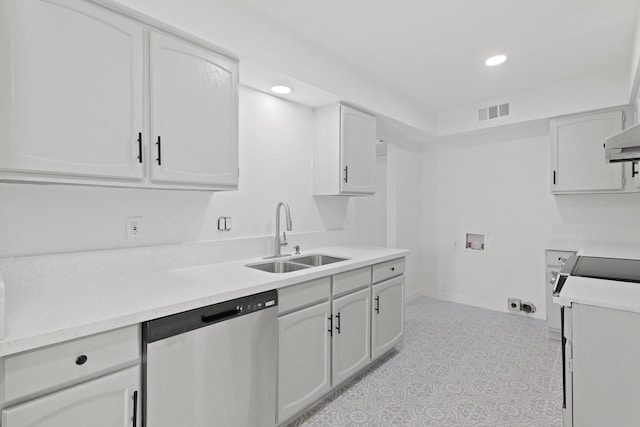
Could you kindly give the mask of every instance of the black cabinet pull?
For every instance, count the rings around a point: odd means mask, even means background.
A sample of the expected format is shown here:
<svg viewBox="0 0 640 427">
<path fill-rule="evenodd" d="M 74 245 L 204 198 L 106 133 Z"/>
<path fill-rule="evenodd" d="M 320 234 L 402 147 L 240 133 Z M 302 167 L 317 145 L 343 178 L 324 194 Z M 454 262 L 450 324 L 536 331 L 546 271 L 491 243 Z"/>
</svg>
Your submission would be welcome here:
<svg viewBox="0 0 640 427">
<path fill-rule="evenodd" d="M 391 271 L 394 272 L 395 271 L 395 267 L 391 267 Z"/>
<path fill-rule="evenodd" d="M 341 325 L 340 318 L 341 316 L 339 311 L 336 315 L 337 320 L 336 329 L 339 335 L 341 333 L 340 331 Z"/>
<path fill-rule="evenodd" d="M 333 316 L 329 316 L 328 319 L 330 323 L 330 325 L 328 331 L 330 334 L 330 336 L 333 336 Z"/>
<path fill-rule="evenodd" d="M 638 170 L 636 168 L 639 162 L 635 161 L 633 162 L 632 163 L 632 178 L 638 175 Z"/>
<path fill-rule="evenodd" d="M 347 183 L 348 183 L 348 166 L 345 166 L 344 171 L 345 176 L 344 177 L 344 182 Z"/>
<path fill-rule="evenodd" d="M 556 172 L 554 169 L 553 174 L 553 184 L 556 185 Z"/>
<path fill-rule="evenodd" d="M 159 135 L 157 138 L 157 142 L 156 144 L 158 148 L 158 155 L 156 161 L 157 159 L 157 164 L 159 165 L 163 164 L 161 162 L 161 138 Z"/>
<path fill-rule="evenodd" d="M 139 132 L 137 141 L 138 143 L 138 151 L 139 149 L 138 159 L 139 163 L 143 163 L 142 154 L 142 134 L 143 133 Z"/>
<path fill-rule="evenodd" d="M 88 358 L 86 355 L 81 355 L 77 357 L 76 362 L 75 360 L 76 365 L 83 365 L 87 362 Z"/>
<path fill-rule="evenodd" d="M 133 394 L 133 414 L 131 419 L 132 421 L 132 427 L 136 427 L 137 425 L 137 416 L 138 396 L 138 392 L 136 389 Z"/>
<path fill-rule="evenodd" d="M 375 301 L 376 301 L 376 305 L 375 310 L 378 315 L 380 312 L 380 296 L 376 296 Z"/>
</svg>

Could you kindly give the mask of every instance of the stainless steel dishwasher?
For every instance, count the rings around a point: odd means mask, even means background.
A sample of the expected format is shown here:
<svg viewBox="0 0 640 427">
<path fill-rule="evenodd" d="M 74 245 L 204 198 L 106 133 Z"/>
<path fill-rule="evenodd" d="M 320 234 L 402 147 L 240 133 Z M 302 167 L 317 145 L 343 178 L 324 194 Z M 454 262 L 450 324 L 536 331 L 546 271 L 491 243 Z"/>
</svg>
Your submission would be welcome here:
<svg viewBox="0 0 640 427">
<path fill-rule="evenodd" d="M 143 419 L 145 427 L 211 427 L 274 426 L 276 421 L 277 318 L 277 291 L 273 290 L 149 321 L 143 324 L 143 375 L 144 389 Z"/>
</svg>

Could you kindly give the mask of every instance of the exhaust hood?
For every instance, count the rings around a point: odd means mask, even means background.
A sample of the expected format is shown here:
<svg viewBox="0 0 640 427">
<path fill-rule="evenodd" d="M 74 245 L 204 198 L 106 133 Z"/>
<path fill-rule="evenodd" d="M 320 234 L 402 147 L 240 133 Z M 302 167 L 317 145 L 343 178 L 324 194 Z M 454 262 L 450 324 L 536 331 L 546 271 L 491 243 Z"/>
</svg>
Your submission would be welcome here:
<svg viewBox="0 0 640 427">
<path fill-rule="evenodd" d="M 636 161 L 640 160 L 640 123 L 628 128 L 605 139 L 605 155 L 607 163 L 626 162 Z"/>
</svg>

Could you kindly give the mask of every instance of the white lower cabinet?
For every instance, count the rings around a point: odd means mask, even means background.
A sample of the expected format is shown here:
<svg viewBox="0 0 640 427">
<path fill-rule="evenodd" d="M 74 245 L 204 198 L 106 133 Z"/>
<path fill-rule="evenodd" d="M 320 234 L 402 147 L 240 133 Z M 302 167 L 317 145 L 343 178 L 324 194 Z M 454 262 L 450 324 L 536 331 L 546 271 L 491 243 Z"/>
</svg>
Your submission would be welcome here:
<svg viewBox="0 0 640 427">
<path fill-rule="evenodd" d="M 331 316 L 331 304 L 327 301 L 283 316 L 278 319 L 279 327 L 278 391 L 278 421 L 281 422 L 292 416 L 311 404 L 331 389 L 330 363 L 331 341 L 329 320 Z"/>
<path fill-rule="evenodd" d="M 2 427 L 71 427 L 80 426 L 103 427 L 139 427 L 140 413 L 140 369 L 138 365 L 130 368 L 71 387 L 9 408 L 2 411 Z"/>
<path fill-rule="evenodd" d="M 371 323 L 372 331 L 372 358 L 375 359 L 384 354 L 402 340 L 404 329 L 404 275 L 396 278 L 377 284 L 372 287 L 372 319 Z"/>
<path fill-rule="evenodd" d="M 332 373 L 332 385 L 335 386 L 343 382 L 369 363 L 371 358 L 370 353 L 370 320 L 371 292 L 369 287 L 336 299 L 332 300 L 333 324 Z"/>
<path fill-rule="evenodd" d="M 366 266 L 279 289 L 279 342 L 277 419 L 279 426 L 284 426 L 336 387 L 341 385 L 371 364 L 373 360 L 388 352 L 402 340 L 404 331 L 404 269 L 405 261 L 403 257 L 370 266 Z M 371 280 L 379 282 L 371 286 Z"/>
</svg>

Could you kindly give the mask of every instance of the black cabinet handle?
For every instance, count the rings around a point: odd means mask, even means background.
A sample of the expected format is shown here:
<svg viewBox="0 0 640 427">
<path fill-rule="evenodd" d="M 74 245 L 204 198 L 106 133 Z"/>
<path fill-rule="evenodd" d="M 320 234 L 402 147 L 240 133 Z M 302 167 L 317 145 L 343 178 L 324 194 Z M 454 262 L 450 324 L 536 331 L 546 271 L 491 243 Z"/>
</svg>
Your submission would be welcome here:
<svg viewBox="0 0 640 427">
<path fill-rule="evenodd" d="M 87 362 L 88 358 L 86 355 L 81 355 L 77 357 L 76 362 L 75 360 L 76 365 L 80 365 L 79 366 L 83 365 Z"/>
<path fill-rule="evenodd" d="M 139 149 L 138 159 L 139 163 L 143 163 L 142 154 L 142 134 L 143 133 L 139 132 L 137 141 L 138 143 L 138 151 Z"/>
<path fill-rule="evenodd" d="M 375 301 L 376 301 L 376 305 L 375 310 L 378 315 L 380 312 L 380 296 L 376 296 Z"/>
<path fill-rule="evenodd" d="M 394 272 L 395 271 L 395 267 L 391 267 L 391 271 Z"/>
<path fill-rule="evenodd" d="M 338 333 L 339 334 L 340 334 L 341 326 L 340 318 L 341 316 L 339 311 L 336 315 L 337 321 L 336 329 Z"/>
<path fill-rule="evenodd" d="M 157 138 L 157 142 L 156 144 L 158 148 L 158 155 L 156 161 L 157 159 L 157 164 L 159 165 L 163 164 L 161 162 L 161 138 L 159 135 Z"/>
<path fill-rule="evenodd" d="M 329 316 L 328 319 L 330 323 L 328 331 L 330 334 L 330 336 L 333 336 L 333 316 Z"/>
<path fill-rule="evenodd" d="M 345 176 L 344 177 L 344 182 L 347 183 L 348 183 L 348 166 L 345 166 L 344 171 Z"/>
<path fill-rule="evenodd" d="M 138 396 L 138 392 L 136 389 L 133 394 L 133 414 L 131 419 L 132 421 L 132 427 L 137 427 L 137 416 Z"/>
<path fill-rule="evenodd" d="M 556 172 L 554 169 L 553 174 L 553 184 L 556 185 Z"/>
<path fill-rule="evenodd" d="M 636 168 L 638 164 L 638 162 L 636 161 L 634 162 L 632 162 L 632 178 L 638 175 L 638 170 Z"/>
</svg>

